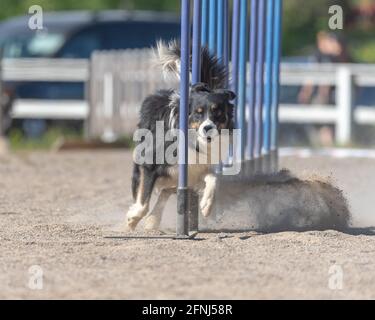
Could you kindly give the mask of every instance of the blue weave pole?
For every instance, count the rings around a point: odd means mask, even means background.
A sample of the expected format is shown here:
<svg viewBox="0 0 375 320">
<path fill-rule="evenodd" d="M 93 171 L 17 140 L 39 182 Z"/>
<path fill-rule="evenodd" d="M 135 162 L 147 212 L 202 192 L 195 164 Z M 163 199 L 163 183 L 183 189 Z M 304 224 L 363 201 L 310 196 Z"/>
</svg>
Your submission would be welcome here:
<svg viewBox="0 0 375 320">
<path fill-rule="evenodd" d="M 202 46 L 206 46 L 208 44 L 209 26 L 209 0 L 202 0 L 202 20 L 201 24 L 202 28 L 201 41 Z"/>
<path fill-rule="evenodd" d="M 233 8 L 232 31 L 232 55 L 231 59 L 232 67 L 232 89 L 237 95 L 238 93 L 238 62 L 239 54 L 238 56 L 239 50 L 239 34 L 240 18 L 239 20 L 240 14 L 240 0 L 234 0 L 233 3 Z M 235 104 L 237 102 L 237 98 L 236 100 Z"/>
<path fill-rule="evenodd" d="M 192 63 L 192 84 L 200 83 L 201 77 L 201 40 L 202 18 L 202 0 L 194 0 L 194 5 L 193 28 L 193 32 Z"/>
<path fill-rule="evenodd" d="M 190 53 L 190 0 L 181 0 L 181 72 L 180 95 L 179 122 L 179 128 L 180 132 L 179 139 L 179 147 L 178 156 L 179 174 L 177 196 L 177 223 L 176 232 L 178 237 L 189 236 L 189 226 L 188 215 L 189 211 L 188 200 L 189 195 L 188 188 L 188 128 L 189 106 L 189 101 Z"/>
<path fill-rule="evenodd" d="M 225 6 L 225 2 L 228 0 L 217 0 L 217 44 L 216 53 L 218 60 L 219 58 L 220 63 L 224 64 L 225 38 L 225 13 L 226 15 Z M 217 166 L 215 170 L 216 174 L 221 174 L 222 172 L 222 163 L 220 162 L 218 166 Z"/>
<path fill-rule="evenodd" d="M 228 71 L 226 76 L 225 87 L 228 88 L 229 84 L 229 53 L 230 49 L 229 44 L 229 0 L 224 0 L 224 41 L 223 62 L 224 65 L 227 71 Z"/>
<path fill-rule="evenodd" d="M 282 14 L 283 0 L 275 0 L 274 9 L 274 26 L 273 37 L 274 35 L 273 44 L 273 61 L 272 84 L 272 96 L 271 119 L 271 150 L 276 151 L 278 147 L 278 125 L 279 97 L 280 75 L 281 40 L 282 38 Z"/>
<path fill-rule="evenodd" d="M 273 37 L 274 29 L 274 14 L 275 0 L 268 0 L 267 5 L 267 13 L 266 36 L 266 49 L 265 78 L 264 106 L 264 127 L 263 134 L 264 132 L 263 141 L 263 154 L 268 155 L 271 150 L 271 115 L 273 87 L 273 63 L 274 53 L 273 49 L 274 35 Z"/>
<path fill-rule="evenodd" d="M 224 27 L 225 18 L 224 20 L 225 8 L 224 10 L 225 4 L 225 0 L 217 0 L 217 56 L 220 61 L 223 62 L 224 54 L 224 31 L 225 25 Z"/>
<path fill-rule="evenodd" d="M 249 65 L 250 70 L 249 74 L 248 99 L 248 111 L 247 146 L 247 160 L 254 160 L 254 151 L 255 117 L 255 102 L 256 80 L 256 64 L 257 44 L 258 24 L 257 20 L 258 16 L 258 0 L 252 0 L 251 3 L 250 26 L 250 32 Z"/>
<path fill-rule="evenodd" d="M 241 148 L 241 160 L 244 160 L 244 148 L 246 141 L 246 90 L 247 78 L 246 80 L 247 72 L 247 46 L 248 42 L 247 29 L 247 22 L 248 18 L 247 9 L 247 0 L 241 0 L 240 11 L 240 18 L 239 53 L 238 80 L 238 88 L 237 119 L 237 129 L 241 129 L 241 138 L 240 142 Z"/>
<path fill-rule="evenodd" d="M 210 51 L 212 54 L 216 54 L 217 44 L 217 0 L 210 0 L 209 7 L 209 47 Z"/>
<path fill-rule="evenodd" d="M 258 28 L 257 51 L 256 83 L 255 112 L 255 139 L 254 158 L 260 158 L 262 153 L 263 139 L 263 107 L 264 77 L 264 64 L 265 42 L 265 18 L 266 0 L 258 0 Z"/>
<path fill-rule="evenodd" d="M 238 97 L 238 79 L 239 45 L 239 39 L 240 17 L 240 0 L 233 0 L 232 26 L 231 52 L 231 87 L 232 91 L 236 93 L 236 98 L 233 104 L 237 105 Z M 229 150 L 229 158 L 233 160 L 234 152 L 232 143 Z M 237 161 L 241 159 L 236 159 Z"/>
</svg>

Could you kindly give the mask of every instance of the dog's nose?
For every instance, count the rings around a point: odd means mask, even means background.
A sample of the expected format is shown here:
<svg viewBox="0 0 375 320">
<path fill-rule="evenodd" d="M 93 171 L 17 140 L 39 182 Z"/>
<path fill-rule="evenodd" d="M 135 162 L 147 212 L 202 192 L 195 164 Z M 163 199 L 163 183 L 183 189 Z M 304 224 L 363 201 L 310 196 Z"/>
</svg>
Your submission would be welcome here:
<svg viewBox="0 0 375 320">
<path fill-rule="evenodd" d="M 205 134 L 207 134 L 212 130 L 215 128 L 211 125 L 208 125 L 204 127 L 203 130 Z"/>
</svg>

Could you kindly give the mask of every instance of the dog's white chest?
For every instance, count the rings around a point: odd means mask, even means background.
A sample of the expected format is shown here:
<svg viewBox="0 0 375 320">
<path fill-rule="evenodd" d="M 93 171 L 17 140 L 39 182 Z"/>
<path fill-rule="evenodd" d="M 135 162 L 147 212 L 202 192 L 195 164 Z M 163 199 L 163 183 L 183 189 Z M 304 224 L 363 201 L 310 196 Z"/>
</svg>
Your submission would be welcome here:
<svg viewBox="0 0 375 320">
<path fill-rule="evenodd" d="M 199 184 L 201 184 L 204 180 L 205 176 L 210 172 L 210 168 L 208 165 L 190 164 L 188 167 L 188 186 L 191 188 L 197 188 Z M 178 165 L 170 167 L 168 171 L 169 177 L 168 182 L 164 179 L 162 179 L 161 184 L 167 186 L 168 188 L 173 187 L 177 187 L 178 183 Z M 158 186 L 159 188 L 159 183 Z"/>
</svg>

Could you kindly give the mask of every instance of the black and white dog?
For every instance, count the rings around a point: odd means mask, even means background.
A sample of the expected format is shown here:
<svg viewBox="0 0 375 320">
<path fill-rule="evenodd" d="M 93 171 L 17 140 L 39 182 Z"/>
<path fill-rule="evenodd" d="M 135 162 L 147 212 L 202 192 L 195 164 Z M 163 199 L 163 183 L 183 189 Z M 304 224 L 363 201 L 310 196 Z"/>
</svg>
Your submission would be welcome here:
<svg viewBox="0 0 375 320">
<path fill-rule="evenodd" d="M 153 145 L 151 149 L 153 163 L 139 164 L 135 159 L 132 182 L 132 192 L 135 204 L 131 206 L 127 214 L 127 224 L 130 229 L 134 230 L 142 218 L 146 217 L 145 228 L 151 230 L 158 229 L 164 208 L 171 194 L 176 192 L 178 177 L 178 165 L 167 163 L 160 164 L 155 160 L 157 151 L 165 152 L 173 142 L 162 142 L 156 140 L 156 123 L 162 122 L 165 132 L 172 129 L 178 129 L 179 108 L 180 100 L 178 91 L 172 90 L 161 90 L 145 99 L 141 108 L 138 128 L 149 130 L 153 135 Z M 234 111 L 234 106 L 231 102 L 235 97 L 234 93 L 224 88 L 225 79 L 227 71 L 217 58 L 209 53 L 208 49 L 202 48 L 202 62 L 201 83 L 191 86 L 189 102 L 189 129 L 194 129 L 197 133 L 194 143 L 189 143 L 189 157 L 195 157 L 197 153 L 210 153 L 210 146 L 214 140 L 220 138 L 222 130 L 231 131 L 234 127 L 233 119 Z M 200 203 L 200 209 L 203 216 L 208 217 L 211 212 L 215 195 L 216 185 L 216 178 L 212 171 L 212 165 L 209 161 L 202 164 L 189 164 L 189 170 L 188 183 L 190 188 L 203 192 Z M 164 72 L 173 74 L 179 77 L 180 69 L 180 46 L 175 40 L 166 45 L 160 42 L 155 51 L 158 64 L 162 66 Z M 151 196 L 155 192 L 158 198 L 154 207 L 149 213 Z M 138 158 L 135 153 L 134 159 Z"/>
</svg>

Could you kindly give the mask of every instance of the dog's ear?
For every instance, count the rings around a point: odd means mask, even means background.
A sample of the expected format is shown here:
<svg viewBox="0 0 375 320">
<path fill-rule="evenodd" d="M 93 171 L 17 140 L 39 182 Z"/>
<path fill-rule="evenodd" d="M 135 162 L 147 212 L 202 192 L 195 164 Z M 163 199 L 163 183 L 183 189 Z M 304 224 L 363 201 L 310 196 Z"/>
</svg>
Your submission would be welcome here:
<svg viewBox="0 0 375 320">
<path fill-rule="evenodd" d="M 208 85 L 204 83 L 196 83 L 198 84 L 194 84 L 191 89 L 191 92 L 210 92 L 210 89 Z"/>
<path fill-rule="evenodd" d="M 225 89 L 219 89 L 214 92 L 225 95 L 228 99 L 230 101 L 234 100 L 236 98 L 236 94 L 233 91 Z"/>
</svg>

